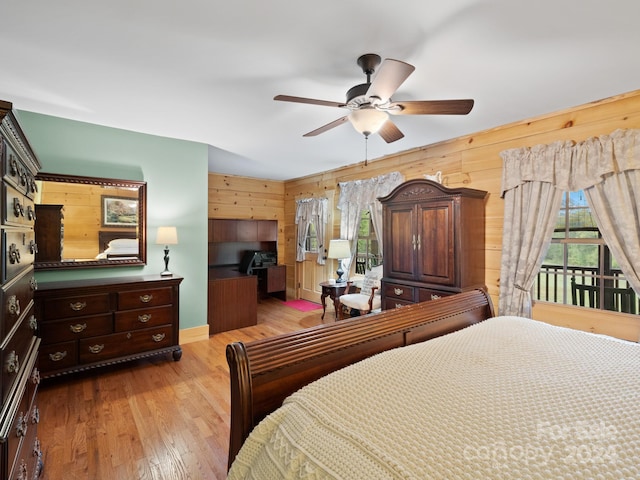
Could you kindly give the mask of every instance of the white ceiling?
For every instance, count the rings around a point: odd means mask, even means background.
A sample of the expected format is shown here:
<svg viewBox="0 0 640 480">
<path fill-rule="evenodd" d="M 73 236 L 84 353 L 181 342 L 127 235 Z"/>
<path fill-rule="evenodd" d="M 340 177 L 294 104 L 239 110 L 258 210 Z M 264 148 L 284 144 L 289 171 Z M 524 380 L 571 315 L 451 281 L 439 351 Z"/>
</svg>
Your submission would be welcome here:
<svg viewBox="0 0 640 480">
<path fill-rule="evenodd" d="M 417 68 L 392 98 L 396 100 L 475 99 L 475 107 L 468 116 L 398 116 L 393 119 L 406 137 L 388 145 L 377 135 L 369 137 L 366 156 L 370 159 L 639 89 L 640 3 L 636 0 L 327 0 L 312 2 L 301 0 L 179 0 L 112 0 L 100 2 L 81 0 L 2 0 L 0 7 L 0 42 L 1 48 L 0 99 L 14 102 L 14 108 L 145 133 L 210 144 L 210 171 L 273 179 L 292 179 L 365 160 L 365 139 L 347 123 L 316 137 L 302 138 L 303 134 L 345 115 L 344 109 L 273 101 L 275 95 L 282 94 L 342 102 L 349 88 L 366 80 L 356 60 L 363 52 L 406 61 Z"/>
</svg>

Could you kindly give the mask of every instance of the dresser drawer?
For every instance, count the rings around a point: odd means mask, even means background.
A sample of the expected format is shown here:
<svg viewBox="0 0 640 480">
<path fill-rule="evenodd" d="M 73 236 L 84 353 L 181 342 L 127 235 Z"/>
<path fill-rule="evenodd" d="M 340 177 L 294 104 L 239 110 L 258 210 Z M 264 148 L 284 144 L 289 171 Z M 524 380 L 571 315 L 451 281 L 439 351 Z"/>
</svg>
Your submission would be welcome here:
<svg viewBox="0 0 640 480">
<path fill-rule="evenodd" d="M 33 317 L 33 308 L 30 308 L 15 329 L 2 350 L 1 359 L 2 371 L 1 375 L 2 393 L 2 402 L 4 403 L 13 389 L 19 376 L 36 339 L 35 334 L 35 324 L 30 321 Z"/>
<path fill-rule="evenodd" d="M 162 287 L 164 288 L 149 289 L 124 292 L 118 292 L 118 309 L 121 310 L 136 309 L 164 305 L 170 305 L 172 302 L 172 289 L 169 287 Z"/>
<path fill-rule="evenodd" d="M 22 193 L 26 194 L 30 198 L 34 198 L 34 195 L 37 190 L 35 179 L 27 167 L 26 168 L 15 152 L 5 139 L 0 136 L 0 152 L 2 156 L 2 175 L 4 180 L 15 187 Z"/>
<path fill-rule="evenodd" d="M 12 421 L 11 426 L 6 439 L 7 447 L 7 471 L 14 471 L 13 475 L 9 476 L 9 479 L 20 478 L 18 474 L 21 463 L 19 460 L 18 455 L 22 441 L 29 431 L 30 421 L 30 411 L 29 398 L 25 389 L 20 399 Z M 28 464 L 25 460 L 25 468 L 28 468 Z"/>
<path fill-rule="evenodd" d="M 78 341 L 70 341 L 48 345 L 41 345 L 38 358 L 38 362 L 40 367 L 43 372 L 48 372 L 68 368 L 77 364 L 78 350 Z"/>
<path fill-rule="evenodd" d="M 4 225 L 26 226 L 33 227 L 35 220 L 35 209 L 33 200 L 27 197 L 13 187 L 3 183 L 2 186 L 2 194 L 4 199 L 2 213 L 2 221 Z"/>
<path fill-rule="evenodd" d="M 165 326 L 163 327 L 153 328 L 120 333 L 88 339 L 81 340 L 79 346 L 79 359 L 81 364 L 86 364 L 96 362 L 115 357 L 136 354 L 146 351 L 167 347 L 172 345 L 172 332 L 173 330 L 171 326 Z"/>
<path fill-rule="evenodd" d="M 173 317 L 172 306 L 162 306 L 136 310 L 129 310 L 122 312 L 116 312 L 115 323 L 115 331 L 120 332 L 169 324 L 171 324 Z"/>
<path fill-rule="evenodd" d="M 43 344 L 51 344 L 95 336 L 113 333 L 113 318 L 111 313 L 80 317 L 68 318 L 62 320 L 42 322 L 40 328 Z"/>
<path fill-rule="evenodd" d="M 2 287 L 1 294 L 4 315 L 0 327 L 0 333 L 1 343 L 21 316 L 25 309 L 29 308 L 36 285 L 33 269 L 33 266 L 24 271 L 19 278 L 12 282 L 9 287 Z"/>
<path fill-rule="evenodd" d="M 98 293 L 100 294 L 71 296 L 58 298 L 47 299 L 43 301 L 40 321 L 46 322 L 46 321 L 68 317 L 77 317 L 110 312 L 110 298 L 108 293 Z"/>
<path fill-rule="evenodd" d="M 452 295 L 457 292 L 450 292 L 428 289 L 420 288 L 418 294 L 419 300 L 417 301 L 422 302 L 427 301 L 436 300 L 443 297 Z"/>
<path fill-rule="evenodd" d="M 414 287 L 398 284 L 388 283 L 384 283 L 384 296 L 390 299 L 405 300 L 413 302 L 414 298 Z"/>
<path fill-rule="evenodd" d="M 27 269 L 31 269 L 35 255 L 35 236 L 33 230 L 4 230 L 2 233 L 2 247 L 5 257 L 3 272 L 3 282 L 8 281 Z"/>
</svg>

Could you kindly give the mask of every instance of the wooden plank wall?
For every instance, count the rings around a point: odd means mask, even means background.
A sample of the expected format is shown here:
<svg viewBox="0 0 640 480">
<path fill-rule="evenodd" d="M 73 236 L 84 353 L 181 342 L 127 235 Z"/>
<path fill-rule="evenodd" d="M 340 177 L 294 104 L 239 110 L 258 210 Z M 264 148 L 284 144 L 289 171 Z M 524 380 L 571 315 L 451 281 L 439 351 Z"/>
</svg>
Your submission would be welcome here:
<svg viewBox="0 0 640 480">
<path fill-rule="evenodd" d="M 468 187 L 489 191 L 489 197 L 486 204 L 486 284 L 497 309 L 498 301 L 503 215 L 503 204 L 500 198 L 502 163 L 499 153 L 506 149 L 544 144 L 560 140 L 582 141 L 588 137 L 608 134 L 619 128 L 640 128 L 640 90 L 526 120 L 392 155 L 372 161 L 365 166 L 364 162 L 310 176 L 284 181 L 282 216 L 279 225 L 279 249 L 284 247 L 284 256 L 279 250 L 279 257 L 287 266 L 287 294 L 295 296 L 295 222 L 295 199 L 326 196 L 328 191 L 335 191 L 336 204 L 339 196 L 338 182 L 369 178 L 393 171 L 400 171 L 407 180 L 442 171 L 444 185 L 451 187 Z M 584 310 L 576 307 L 542 304 L 534 309 L 534 317 L 549 322 L 601 333 L 606 333 L 637 341 L 640 334 L 640 320 L 619 314 L 590 311 L 588 319 L 583 316 Z M 264 218 L 255 216 L 257 194 L 247 195 L 245 190 L 263 184 L 265 193 L 273 182 L 243 179 L 235 185 L 233 177 L 210 174 L 209 216 L 221 218 Z M 331 239 L 339 236 L 339 211 L 334 209 Z"/>
</svg>

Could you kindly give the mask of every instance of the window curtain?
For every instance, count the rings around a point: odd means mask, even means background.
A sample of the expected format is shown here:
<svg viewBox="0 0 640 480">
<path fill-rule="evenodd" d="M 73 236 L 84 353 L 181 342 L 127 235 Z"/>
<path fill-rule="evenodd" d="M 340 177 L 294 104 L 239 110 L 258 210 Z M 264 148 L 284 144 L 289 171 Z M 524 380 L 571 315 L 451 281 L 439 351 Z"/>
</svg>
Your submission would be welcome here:
<svg viewBox="0 0 640 480">
<path fill-rule="evenodd" d="M 376 199 L 387 195 L 396 187 L 405 181 L 401 172 L 392 172 L 365 180 L 358 180 L 339 183 L 340 191 L 340 196 L 337 208 L 341 211 L 340 232 L 340 238 L 351 240 L 351 257 L 348 262 L 344 262 L 346 271 L 349 272 L 356 253 L 359 223 L 363 210 L 369 210 L 381 253 L 383 248 L 382 221 L 382 204 Z"/>
<path fill-rule="evenodd" d="M 640 292 L 640 227 L 639 223 L 640 201 L 640 130 L 616 130 L 612 134 L 591 138 L 579 144 L 566 141 L 526 148 L 506 150 L 500 153 L 503 161 L 502 194 L 505 209 L 503 235 L 503 248 L 500 281 L 499 311 L 501 315 L 515 315 L 531 317 L 531 292 L 535 278 L 548 248 L 563 192 L 583 190 L 598 226 L 627 279 L 636 292 Z"/>
<path fill-rule="evenodd" d="M 296 236 L 297 238 L 296 257 L 296 261 L 301 262 L 305 260 L 305 242 L 309 225 L 313 224 L 317 233 L 318 250 L 317 263 L 321 265 L 325 265 L 324 246 L 324 242 L 326 229 L 328 198 L 308 198 L 296 200 L 296 209 L 295 222 L 297 226 Z"/>
</svg>

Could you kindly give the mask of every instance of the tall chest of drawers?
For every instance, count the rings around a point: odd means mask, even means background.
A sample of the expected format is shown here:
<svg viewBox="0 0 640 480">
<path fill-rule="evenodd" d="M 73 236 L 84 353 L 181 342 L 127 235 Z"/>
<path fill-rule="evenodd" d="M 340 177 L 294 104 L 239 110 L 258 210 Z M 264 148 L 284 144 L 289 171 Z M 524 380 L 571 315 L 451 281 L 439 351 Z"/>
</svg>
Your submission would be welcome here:
<svg viewBox="0 0 640 480">
<path fill-rule="evenodd" d="M 150 356 L 171 353 L 175 361 L 181 358 L 182 352 L 179 342 L 179 288 L 182 278 L 177 276 L 167 277 L 154 275 L 148 276 L 125 277 L 40 283 L 35 296 L 35 308 L 42 340 L 39 355 L 40 374 L 44 378 L 80 371 Z"/>
<path fill-rule="evenodd" d="M 0 270 L 1 287 L 0 300 L 3 306 L 0 312 L 0 364 L 2 368 L 0 376 L 0 479 L 33 479 L 39 476 L 43 466 L 41 449 L 37 436 L 37 426 L 39 422 L 39 412 L 37 404 L 37 391 L 40 379 L 37 363 L 40 340 L 37 336 L 38 326 L 34 312 L 34 292 L 36 288 L 33 264 L 36 248 L 34 230 L 35 215 L 34 202 L 36 191 L 35 176 L 40 166 L 12 111 L 12 104 L 0 100 L 0 164 L 2 171 L 1 192 L 0 196 L 2 260 Z"/>
</svg>

